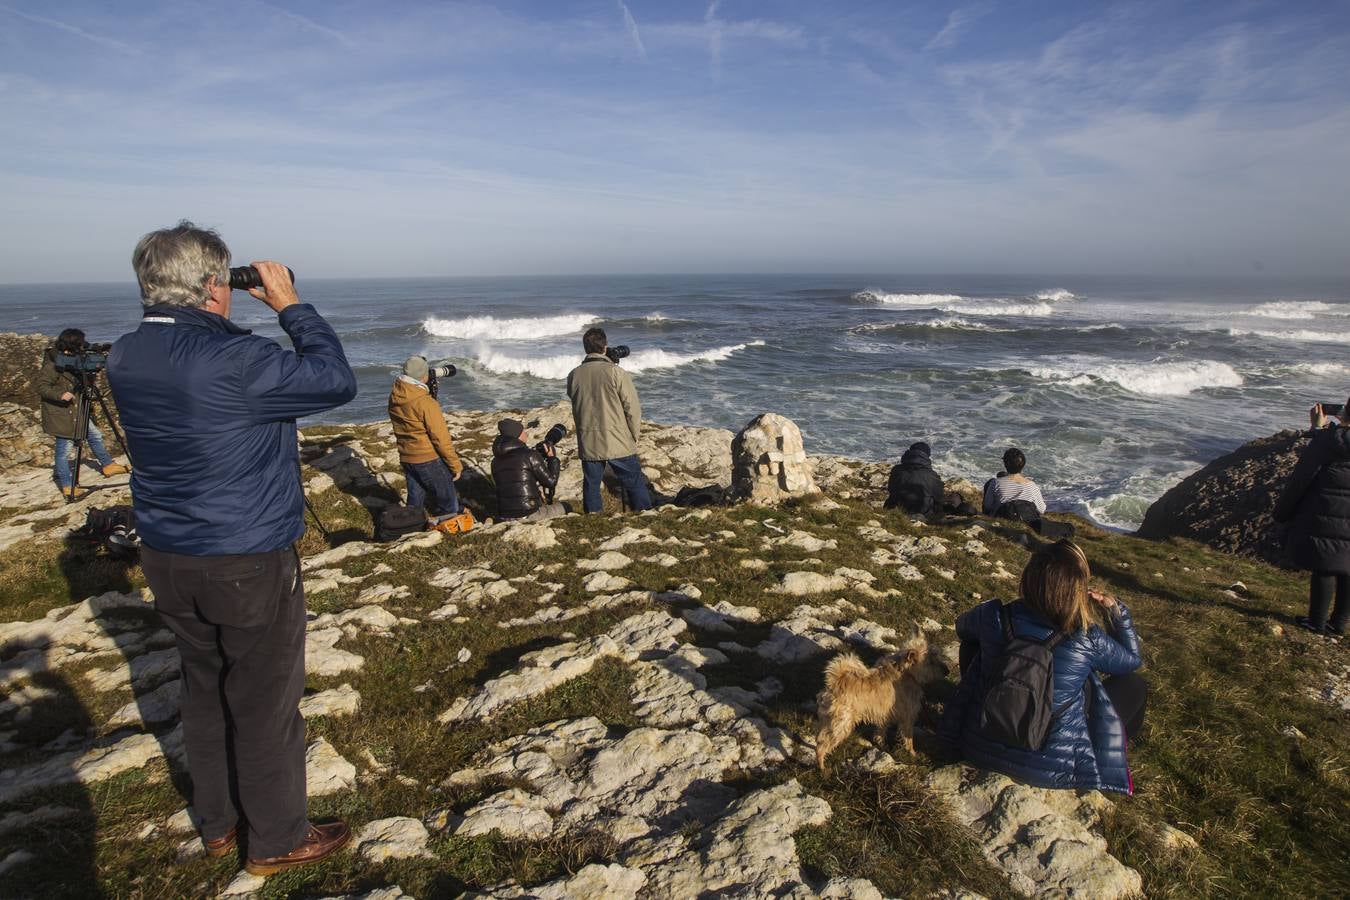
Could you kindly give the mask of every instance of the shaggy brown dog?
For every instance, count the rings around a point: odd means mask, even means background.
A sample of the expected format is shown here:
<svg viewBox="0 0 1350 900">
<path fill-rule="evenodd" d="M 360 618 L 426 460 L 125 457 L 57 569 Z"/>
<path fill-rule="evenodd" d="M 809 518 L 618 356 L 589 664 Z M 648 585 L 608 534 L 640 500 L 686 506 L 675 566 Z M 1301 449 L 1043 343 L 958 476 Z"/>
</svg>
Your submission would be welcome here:
<svg viewBox="0 0 1350 900">
<path fill-rule="evenodd" d="M 823 772 L 827 755 L 847 738 L 860 721 L 886 728 L 887 743 L 893 742 L 896 731 L 902 736 L 905 750 L 913 755 L 913 726 L 922 705 L 923 686 L 942 679 L 948 674 L 948 668 L 936 655 L 930 653 L 926 636 L 917 629 L 899 651 L 884 658 L 873 668 L 868 669 L 854 653 L 841 654 L 831 661 L 825 672 L 825 687 L 817 697 L 818 711 L 817 762 Z"/>
</svg>

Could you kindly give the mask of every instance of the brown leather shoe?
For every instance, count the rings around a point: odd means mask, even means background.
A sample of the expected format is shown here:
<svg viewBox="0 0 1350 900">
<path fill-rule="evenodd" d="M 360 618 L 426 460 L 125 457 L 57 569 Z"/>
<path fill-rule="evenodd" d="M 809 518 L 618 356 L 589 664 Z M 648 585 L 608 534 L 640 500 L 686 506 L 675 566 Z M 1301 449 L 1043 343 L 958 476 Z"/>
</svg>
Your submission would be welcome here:
<svg viewBox="0 0 1350 900">
<path fill-rule="evenodd" d="M 250 875 L 267 876 L 286 870 L 318 862 L 327 858 L 350 842 L 351 834 L 347 825 L 341 821 L 322 825 L 310 824 L 307 834 L 299 846 L 284 856 L 257 859 L 250 857 L 246 862 L 245 869 Z"/>
<path fill-rule="evenodd" d="M 227 834 L 219 838 L 211 839 L 203 839 L 206 855 L 211 858 L 219 858 L 225 856 L 237 845 L 237 828 L 232 828 Z"/>
</svg>

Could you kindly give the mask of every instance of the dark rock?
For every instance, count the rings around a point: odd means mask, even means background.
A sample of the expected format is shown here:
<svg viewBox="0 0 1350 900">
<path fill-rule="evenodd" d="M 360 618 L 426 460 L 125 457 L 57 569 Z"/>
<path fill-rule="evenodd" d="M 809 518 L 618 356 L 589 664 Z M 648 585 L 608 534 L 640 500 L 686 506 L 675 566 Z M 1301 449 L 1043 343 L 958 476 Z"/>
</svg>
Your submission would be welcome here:
<svg viewBox="0 0 1350 900">
<path fill-rule="evenodd" d="M 1289 430 L 1250 442 L 1215 460 L 1174 487 L 1150 506 L 1136 535 L 1148 538 L 1182 537 L 1195 540 L 1222 551 L 1280 564 L 1284 555 L 1270 514 L 1306 440 L 1307 432 Z"/>
</svg>

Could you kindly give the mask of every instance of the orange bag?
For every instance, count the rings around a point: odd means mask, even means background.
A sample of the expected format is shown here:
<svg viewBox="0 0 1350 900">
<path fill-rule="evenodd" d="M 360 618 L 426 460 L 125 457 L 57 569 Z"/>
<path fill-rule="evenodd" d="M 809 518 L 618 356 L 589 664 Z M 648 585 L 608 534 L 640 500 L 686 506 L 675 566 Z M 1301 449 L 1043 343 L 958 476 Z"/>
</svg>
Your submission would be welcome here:
<svg viewBox="0 0 1350 900">
<path fill-rule="evenodd" d="M 438 530 L 448 534 L 464 533 L 470 531 L 476 523 L 472 513 L 469 509 L 465 508 L 461 513 L 444 519 L 432 526 L 432 530 Z"/>
</svg>

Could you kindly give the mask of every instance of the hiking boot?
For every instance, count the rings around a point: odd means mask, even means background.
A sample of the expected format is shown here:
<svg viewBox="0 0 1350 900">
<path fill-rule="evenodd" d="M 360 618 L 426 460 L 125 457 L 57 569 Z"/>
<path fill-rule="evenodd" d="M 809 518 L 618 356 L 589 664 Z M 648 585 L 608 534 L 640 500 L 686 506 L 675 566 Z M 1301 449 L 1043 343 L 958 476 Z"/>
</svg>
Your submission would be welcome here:
<svg viewBox="0 0 1350 900">
<path fill-rule="evenodd" d="M 227 834 L 219 838 L 211 839 L 203 839 L 206 855 L 211 858 L 220 858 L 229 853 L 237 844 L 237 828 L 231 828 Z"/>
<path fill-rule="evenodd" d="M 351 834 L 347 825 L 340 821 L 321 825 L 310 824 L 306 835 L 299 846 L 283 856 L 257 859 L 251 857 L 246 860 L 245 869 L 250 875 L 267 876 L 286 870 L 322 861 L 337 852 L 350 841 Z"/>
<path fill-rule="evenodd" d="M 100 471 L 104 477 L 109 477 L 128 473 L 132 470 L 128 466 L 116 463 L 112 463 L 102 467 Z"/>
<path fill-rule="evenodd" d="M 62 486 L 60 489 L 62 495 L 68 501 L 74 501 L 82 499 L 86 496 L 88 492 L 78 489 L 73 486 Z"/>
</svg>

